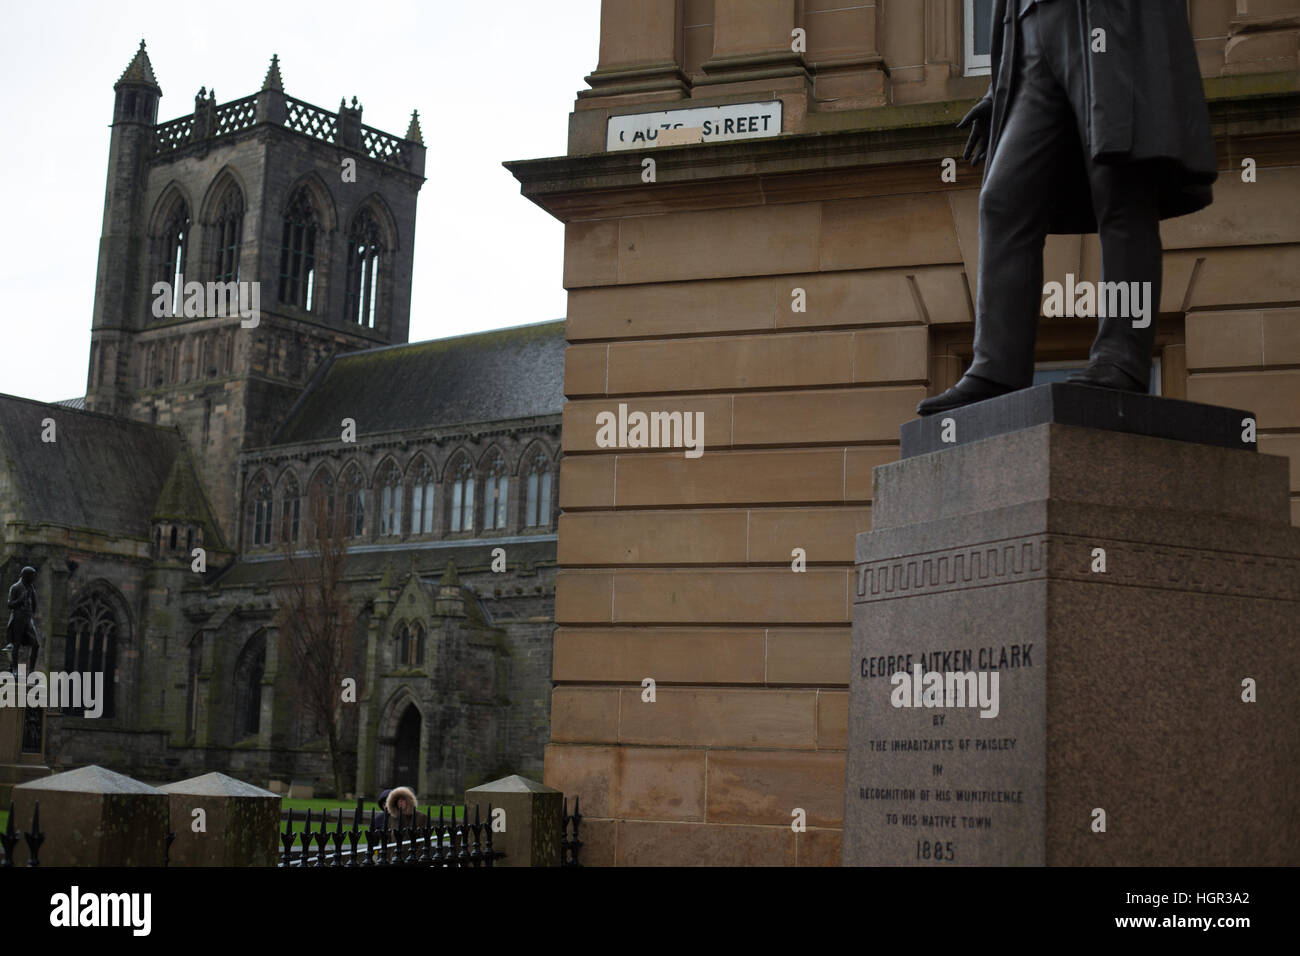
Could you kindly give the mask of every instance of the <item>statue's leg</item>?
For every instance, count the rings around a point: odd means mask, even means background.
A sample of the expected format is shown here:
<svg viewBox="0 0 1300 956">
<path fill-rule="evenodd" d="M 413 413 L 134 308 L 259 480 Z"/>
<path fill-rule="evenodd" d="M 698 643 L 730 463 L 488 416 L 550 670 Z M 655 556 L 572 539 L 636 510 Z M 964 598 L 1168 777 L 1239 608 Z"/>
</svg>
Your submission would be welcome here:
<svg viewBox="0 0 1300 956">
<path fill-rule="evenodd" d="M 1098 333 L 1090 349 L 1090 365 L 1115 365 L 1144 387 L 1148 387 L 1162 285 L 1162 257 L 1156 187 L 1145 164 L 1090 165 L 1089 173 L 1102 253 L 1100 305 L 1108 300 L 1122 305 L 1127 298 L 1129 307 L 1118 314 L 1100 317 Z M 1140 299 L 1145 315 L 1138 315 L 1135 298 Z"/>
<path fill-rule="evenodd" d="M 1019 389 L 1032 383 L 1034 345 L 1042 295 L 1042 255 L 1052 207 L 1056 204 L 1064 151 L 1072 140 L 1073 117 L 1068 100 L 1043 57 L 1031 13 L 1023 22 L 1014 93 L 1004 128 L 986 173 L 979 201 L 980 247 L 973 362 L 966 373 Z"/>
<path fill-rule="evenodd" d="M 1085 160 L 1102 253 L 1101 280 L 1103 284 L 1098 291 L 1098 308 L 1113 301 L 1107 283 L 1124 283 L 1122 293 L 1116 291 L 1114 303 L 1128 302 L 1123 314 L 1100 316 L 1098 332 L 1090 351 L 1089 367 L 1113 365 L 1146 389 L 1149 380 L 1151 351 L 1154 342 L 1161 289 L 1162 254 L 1159 231 L 1157 172 L 1147 164 L 1118 163 L 1102 164 L 1093 162 L 1090 149 L 1085 149 Z M 1090 112 L 1085 58 L 1091 55 L 1082 45 L 1080 32 L 1073 27 L 1074 5 L 1053 3 L 1039 10 L 1052 29 L 1042 31 L 1049 57 L 1068 96 L 1081 141 L 1088 143 L 1086 119 Z M 1146 315 L 1135 316 L 1134 282 Z M 1136 318 L 1143 326 L 1133 327 Z"/>
</svg>

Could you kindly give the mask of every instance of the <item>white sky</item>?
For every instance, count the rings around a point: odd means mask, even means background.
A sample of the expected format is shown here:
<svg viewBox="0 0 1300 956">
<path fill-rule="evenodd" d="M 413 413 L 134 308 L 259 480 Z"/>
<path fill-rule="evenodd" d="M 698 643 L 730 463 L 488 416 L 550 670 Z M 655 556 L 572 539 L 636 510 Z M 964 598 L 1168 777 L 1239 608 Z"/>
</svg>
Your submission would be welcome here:
<svg viewBox="0 0 1300 956">
<path fill-rule="evenodd" d="M 7 5 L 0 105 L 2 228 L 0 232 L 0 284 L 7 307 L 0 337 L 0 392 L 49 401 L 84 395 L 114 93 L 112 89 L 143 37 L 161 89 L 160 122 L 190 113 L 199 87 L 214 89 L 220 104 L 258 91 L 273 53 L 278 53 L 287 94 L 330 110 L 355 94 L 364 108 L 363 123 L 402 136 L 412 109 L 418 109 L 428 153 L 417 214 L 410 339 L 414 341 L 564 317 L 562 225 L 520 195 L 518 184 L 501 161 L 564 155 L 574 96 L 597 63 L 600 0 L 494 0 L 490 3 L 392 0 L 291 2 L 235 0 L 208 4 L 129 0 L 114 2 L 48 2 Z"/>
</svg>

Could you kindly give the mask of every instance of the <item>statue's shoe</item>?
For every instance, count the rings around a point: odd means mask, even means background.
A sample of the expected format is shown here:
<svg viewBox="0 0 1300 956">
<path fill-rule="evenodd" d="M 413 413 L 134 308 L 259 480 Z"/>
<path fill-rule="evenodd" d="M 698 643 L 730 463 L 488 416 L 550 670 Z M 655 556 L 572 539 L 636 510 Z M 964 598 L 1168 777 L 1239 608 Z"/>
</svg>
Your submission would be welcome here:
<svg viewBox="0 0 1300 956">
<path fill-rule="evenodd" d="M 917 407 L 917 415 L 926 416 L 950 410 L 987 399 L 996 397 L 1017 390 L 1017 388 L 967 374 L 955 385 L 939 395 L 928 398 L 920 402 Z"/>
<path fill-rule="evenodd" d="M 1067 377 L 1067 383 L 1141 393 L 1146 393 L 1148 388 L 1119 367 L 1111 364 L 1088 365 L 1088 367 Z"/>
</svg>

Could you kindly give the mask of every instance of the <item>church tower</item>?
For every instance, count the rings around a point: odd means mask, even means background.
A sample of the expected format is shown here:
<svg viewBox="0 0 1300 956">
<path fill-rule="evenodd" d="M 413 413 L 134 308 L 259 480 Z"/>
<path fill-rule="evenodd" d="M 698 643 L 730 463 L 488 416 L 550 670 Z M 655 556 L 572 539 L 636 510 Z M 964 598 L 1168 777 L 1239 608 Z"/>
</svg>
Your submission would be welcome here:
<svg viewBox="0 0 1300 956">
<path fill-rule="evenodd" d="M 223 530 L 235 541 L 239 452 L 267 442 L 317 368 L 332 353 L 407 342 L 416 202 L 423 179 L 425 151 L 416 115 L 402 138 L 362 124 L 362 107 L 354 97 L 333 112 L 287 96 L 275 56 L 259 92 L 223 104 L 206 88 L 199 91 L 189 115 L 158 124 L 159 88 L 143 42 L 116 86 L 85 407 L 182 429 Z"/>
</svg>

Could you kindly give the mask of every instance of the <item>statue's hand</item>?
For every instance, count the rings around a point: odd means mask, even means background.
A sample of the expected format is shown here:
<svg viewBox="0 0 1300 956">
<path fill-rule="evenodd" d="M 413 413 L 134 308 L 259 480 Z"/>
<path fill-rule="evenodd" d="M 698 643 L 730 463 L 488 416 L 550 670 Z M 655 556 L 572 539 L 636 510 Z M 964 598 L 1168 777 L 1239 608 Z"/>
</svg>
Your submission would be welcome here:
<svg viewBox="0 0 1300 956">
<path fill-rule="evenodd" d="M 970 125 L 971 131 L 962 158 L 966 160 L 973 166 L 977 166 L 985 158 L 992 112 L 992 100 L 986 96 L 974 106 L 957 125 L 958 130 Z"/>
</svg>

